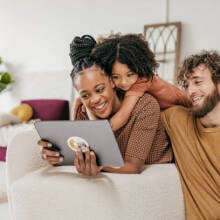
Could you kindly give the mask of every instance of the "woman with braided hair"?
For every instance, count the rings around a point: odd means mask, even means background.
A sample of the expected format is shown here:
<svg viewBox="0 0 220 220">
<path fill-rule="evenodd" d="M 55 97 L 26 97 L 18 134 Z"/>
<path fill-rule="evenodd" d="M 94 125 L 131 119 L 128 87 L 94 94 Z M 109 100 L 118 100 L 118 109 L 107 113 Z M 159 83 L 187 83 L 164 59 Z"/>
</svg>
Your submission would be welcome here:
<svg viewBox="0 0 220 220">
<path fill-rule="evenodd" d="M 114 173 L 139 173 L 142 171 L 144 164 L 164 163 L 171 162 L 173 157 L 171 149 L 161 121 L 159 104 L 154 97 L 146 93 L 138 100 L 126 124 L 114 133 L 124 160 L 124 165 L 120 167 L 114 167 L 98 166 L 96 162 L 95 152 L 90 151 L 88 146 L 86 149 L 85 155 L 85 159 L 80 148 L 76 152 L 74 160 L 74 164 L 78 172 L 83 174 L 92 176 L 97 175 L 100 171 L 104 171 Z M 122 101 L 117 95 L 114 84 L 109 76 L 104 72 L 102 60 L 100 57 L 94 57 L 93 54 L 97 45 L 94 39 L 90 35 L 85 35 L 81 37 L 75 37 L 72 42 L 70 55 L 73 66 L 71 77 L 75 88 L 79 94 L 82 103 L 86 108 L 86 112 L 83 112 L 81 106 L 77 107 L 75 120 L 89 120 L 89 113 L 99 119 L 109 119 L 120 109 Z M 38 143 L 43 146 L 42 155 L 51 164 L 56 164 L 62 161 L 62 157 L 59 153 L 50 151 L 48 147 L 51 145 L 45 142 Z"/>
</svg>

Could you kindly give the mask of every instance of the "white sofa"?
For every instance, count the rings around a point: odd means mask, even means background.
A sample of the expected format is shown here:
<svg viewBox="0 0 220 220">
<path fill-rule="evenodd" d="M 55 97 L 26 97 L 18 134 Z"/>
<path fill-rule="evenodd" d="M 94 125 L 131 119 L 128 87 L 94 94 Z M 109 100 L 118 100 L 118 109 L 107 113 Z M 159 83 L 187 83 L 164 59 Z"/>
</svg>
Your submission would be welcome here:
<svg viewBox="0 0 220 220">
<path fill-rule="evenodd" d="M 33 124 L 29 124 L 21 123 L 19 124 L 11 125 L 0 127 L 0 146 L 7 146 L 8 144 L 13 138 L 16 135 L 20 132 L 22 132 L 33 129 Z M 7 197 L 6 180 L 6 162 L 4 161 L 0 161 L 0 204 L 7 202 Z"/>
<path fill-rule="evenodd" d="M 140 220 L 144 219 L 153 220 L 181 220 L 185 219 L 184 204 L 178 173 L 174 164 L 153 165 L 147 166 L 141 174 L 118 174 L 102 173 L 94 178 L 86 177 L 79 174 L 75 171 L 74 166 L 63 166 L 55 167 L 48 165 L 41 159 L 40 152 L 40 148 L 37 144 L 38 136 L 34 131 L 29 131 L 18 134 L 11 142 L 8 147 L 7 158 L 7 163 L 8 197 L 12 219 L 21 220 L 60 220 L 58 219 L 97 220 L 119 220 Z"/>
</svg>

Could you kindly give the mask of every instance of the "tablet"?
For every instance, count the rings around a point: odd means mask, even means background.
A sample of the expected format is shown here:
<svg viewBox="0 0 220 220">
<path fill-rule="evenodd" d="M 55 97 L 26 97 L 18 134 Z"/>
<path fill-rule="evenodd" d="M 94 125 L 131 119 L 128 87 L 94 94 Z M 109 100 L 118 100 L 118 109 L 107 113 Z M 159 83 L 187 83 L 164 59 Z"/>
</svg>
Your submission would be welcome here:
<svg viewBox="0 0 220 220">
<path fill-rule="evenodd" d="M 76 147 L 80 146 L 84 152 L 84 149 L 87 144 L 90 148 L 90 149 L 94 151 L 96 155 L 98 165 L 111 166 L 123 166 L 124 162 L 117 143 L 115 137 L 108 120 L 79 120 L 75 121 L 40 121 L 34 123 L 36 129 L 41 139 L 47 140 L 60 149 L 60 153 L 64 156 L 64 160 L 61 165 L 73 165 L 73 163 Z"/>
</svg>

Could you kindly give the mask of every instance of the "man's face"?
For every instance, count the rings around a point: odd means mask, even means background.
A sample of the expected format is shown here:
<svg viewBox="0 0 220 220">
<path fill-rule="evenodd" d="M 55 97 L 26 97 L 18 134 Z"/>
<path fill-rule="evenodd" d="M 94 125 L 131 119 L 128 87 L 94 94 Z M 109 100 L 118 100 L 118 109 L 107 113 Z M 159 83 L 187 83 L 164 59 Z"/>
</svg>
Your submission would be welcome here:
<svg viewBox="0 0 220 220">
<path fill-rule="evenodd" d="M 185 85 L 186 93 L 188 97 L 191 102 L 191 109 L 194 114 L 198 117 L 200 118 L 205 116 L 205 115 L 213 110 L 215 106 L 219 103 L 220 99 L 219 89 L 213 82 L 211 77 L 211 73 L 207 67 L 203 64 L 200 64 L 200 65 L 193 69 L 193 72 L 188 74 L 188 76 L 185 82 Z"/>
<path fill-rule="evenodd" d="M 75 85 L 78 92 L 82 101 L 82 102 L 89 111 L 94 115 L 99 118 L 108 118 L 111 114 L 115 113 L 117 107 L 115 103 L 116 103 L 116 95 L 113 89 L 114 85 L 113 84 L 107 76 L 103 73 L 101 69 L 98 68 L 93 66 L 93 67 L 83 70 L 83 73 L 75 78 Z"/>
</svg>

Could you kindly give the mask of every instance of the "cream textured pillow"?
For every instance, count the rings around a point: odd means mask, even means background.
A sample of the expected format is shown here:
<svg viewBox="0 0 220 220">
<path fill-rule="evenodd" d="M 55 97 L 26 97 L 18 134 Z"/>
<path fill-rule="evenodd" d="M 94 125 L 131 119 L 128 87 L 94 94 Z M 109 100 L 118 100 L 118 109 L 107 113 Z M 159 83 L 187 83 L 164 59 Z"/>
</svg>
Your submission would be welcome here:
<svg viewBox="0 0 220 220">
<path fill-rule="evenodd" d="M 20 123 L 21 121 L 19 118 L 11 114 L 7 113 L 0 113 L 0 127 L 7 126 L 5 125 Z"/>
</svg>

